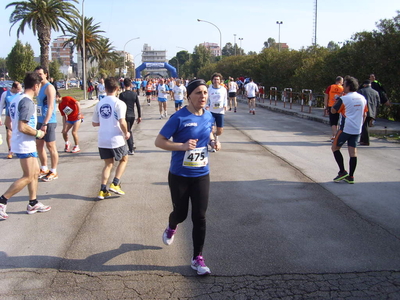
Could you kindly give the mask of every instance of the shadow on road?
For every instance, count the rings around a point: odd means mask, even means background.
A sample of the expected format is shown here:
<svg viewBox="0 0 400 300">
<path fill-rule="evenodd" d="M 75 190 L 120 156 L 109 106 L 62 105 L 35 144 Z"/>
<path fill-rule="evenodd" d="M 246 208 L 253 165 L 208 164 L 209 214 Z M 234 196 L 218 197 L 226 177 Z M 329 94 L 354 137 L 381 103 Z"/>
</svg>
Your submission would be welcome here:
<svg viewBox="0 0 400 300">
<path fill-rule="evenodd" d="M 18 269 L 33 268 L 37 269 L 44 268 L 48 269 L 51 268 L 64 271 L 75 271 L 98 272 L 127 271 L 143 271 L 156 270 L 172 272 L 185 273 L 184 271 L 188 269 L 188 265 L 182 266 L 168 266 L 146 265 L 124 264 L 126 265 L 106 265 L 107 262 L 120 255 L 133 251 L 156 250 L 164 249 L 162 247 L 137 244 L 122 244 L 119 248 L 91 255 L 84 259 L 69 259 L 60 257 L 52 256 L 28 255 L 30 256 L 8 256 L 6 252 L 0 251 L 0 269 Z"/>
</svg>

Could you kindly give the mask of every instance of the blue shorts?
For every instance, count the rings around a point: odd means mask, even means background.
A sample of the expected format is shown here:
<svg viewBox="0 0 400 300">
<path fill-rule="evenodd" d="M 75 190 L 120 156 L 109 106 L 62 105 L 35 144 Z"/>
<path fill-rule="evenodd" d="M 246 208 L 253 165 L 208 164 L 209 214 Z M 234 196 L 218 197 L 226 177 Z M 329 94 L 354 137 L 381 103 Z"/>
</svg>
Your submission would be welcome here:
<svg viewBox="0 0 400 300">
<path fill-rule="evenodd" d="M 21 153 L 15 153 L 17 157 L 17 158 L 22 159 L 28 158 L 31 157 L 37 158 L 38 157 L 38 153 L 37 152 L 34 152 L 30 153 L 25 153 L 19 154 Z"/>
<path fill-rule="evenodd" d="M 167 102 L 167 99 L 166 98 L 162 98 L 158 97 L 158 101 L 161 102 Z"/>
<path fill-rule="evenodd" d="M 343 131 L 339 130 L 335 137 L 334 144 L 339 147 L 342 147 L 345 143 L 347 140 L 347 144 L 348 146 L 356 148 L 358 139 L 359 138 L 359 134 L 355 135 L 344 133 Z"/>
<path fill-rule="evenodd" d="M 175 100 L 175 108 L 182 107 L 183 103 L 183 100 Z"/>
<path fill-rule="evenodd" d="M 66 123 L 73 124 L 74 124 L 79 121 L 82 122 L 83 122 L 83 119 L 78 119 L 80 120 L 71 121 L 67 120 Z"/>
<path fill-rule="evenodd" d="M 224 126 L 224 114 L 220 114 L 211 112 L 212 116 L 214 117 L 217 128 L 223 128 Z"/>
</svg>

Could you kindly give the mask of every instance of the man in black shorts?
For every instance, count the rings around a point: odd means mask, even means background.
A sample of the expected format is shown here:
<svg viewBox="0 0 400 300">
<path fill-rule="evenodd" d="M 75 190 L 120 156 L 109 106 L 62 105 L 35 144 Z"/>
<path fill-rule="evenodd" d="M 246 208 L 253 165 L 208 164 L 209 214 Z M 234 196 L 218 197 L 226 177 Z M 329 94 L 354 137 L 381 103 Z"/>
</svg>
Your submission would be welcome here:
<svg viewBox="0 0 400 300">
<path fill-rule="evenodd" d="M 332 114 L 339 113 L 343 114 L 340 129 L 337 133 L 332 145 L 332 151 L 335 159 L 339 167 L 339 174 L 333 179 L 336 183 L 342 180 L 352 184 L 354 183 L 354 174 L 357 163 L 357 153 L 356 148 L 358 139 L 362 129 L 362 126 L 365 120 L 368 109 L 366 100 L 364 96 L 356 92 L 358 88 L 358 80 L 352 77 L 347 77 L 344 81 L 344 93 L 346 94 L 338 99 L 331 109 Z M 348 150 L 350 158 L 349 163 L 349 172 L 348 174 L 344 167 L 343 157 L 340 150 L 346 141 L 348 145 Z"/>
</svg>

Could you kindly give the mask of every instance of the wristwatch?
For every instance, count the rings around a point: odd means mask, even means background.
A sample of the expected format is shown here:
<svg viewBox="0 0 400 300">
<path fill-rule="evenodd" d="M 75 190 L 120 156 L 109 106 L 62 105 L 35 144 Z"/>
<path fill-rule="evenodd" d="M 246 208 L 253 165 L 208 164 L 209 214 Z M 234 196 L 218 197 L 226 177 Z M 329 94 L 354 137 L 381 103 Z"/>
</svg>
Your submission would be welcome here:
<svg viewBox="0 0 400 300">
<path fill-rule="evenodd" d="M 48 123 L 43 123 L 42 126 L 48 126 Z"/>
</svg>

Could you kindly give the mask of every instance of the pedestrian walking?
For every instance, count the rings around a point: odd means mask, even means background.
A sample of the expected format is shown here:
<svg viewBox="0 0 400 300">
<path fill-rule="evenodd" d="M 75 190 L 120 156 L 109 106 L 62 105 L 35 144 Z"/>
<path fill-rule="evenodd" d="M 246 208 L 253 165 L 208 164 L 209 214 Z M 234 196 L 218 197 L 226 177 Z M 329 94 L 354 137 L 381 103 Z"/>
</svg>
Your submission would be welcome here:
<svg viewBox="0 0 400 300">
<path fill-rule="evenodd" d="M 365 120 L 368 109 L 365 97 L 357 92 L 358 88 L 358 80 L 349 76 L 344 79 L 344 96 L 339 97 L 334 105 L 332 106 L 331 111 L 333 114 L 338 113 L 342 113 L 342 119 L 339 131 L 337 133 L 332 145 L 332 151 L 335 159 L 339 167 L 338 175 L 334 179 L 335 183 L 343 180 L 350 184 L 354 184 L 354 174 L 357 163 L 357 142 L 362 129 L 362 126 Z M 340 151 L 341 147 L 347 142 L 348 150 L 350 158 L 349 161 L 349 173 L 345 170 L 344 165 L 343 157 Z"/>
<path fill-rule="evenodd" d="M 237 98 L 236 100 L 238 90 L 239 90 L 238 84 L 233 80 L 235 79 L 230 77 L 229 80 L 228 87 L 229 105 L 229 111 L 233 110 L 232 109 L 232 106 L 234 106 L 234 111 L 236 114 L 237 110 Z"/>
<path fill-rule="evenodd" d="M 8 160 L 13 158 L 13 154 L 11 150 L 11 143 L 12 129 L 10 126 L 11 122 L 9 114 L 9 109 L 11 102 L 14 98 L 15 97 L 22 92 L 22 86 L 18 81 L 14 81 L 12 85 L 10 90 L 6 90 L 8 91 L 2 93 L 0 101 L 0 111 L 1 113 L 5 107 L 5 122 L 4 122 L 6 129 L 6 140 L 9 152 L 7 156 Z M 3 124 L 0 117 L 0 125 L 2 125 Z"/>
<path fill-rule="evenodd" d="M 184 99 L 186 99 L 186 87 L 182 84 L 180 79 L 178 79 L 177 78 L 176 83 L 172 89 L 172 99 L 174 99 L 175 103 L 175 111 L 177 111 L 181 109 L 182 108 Z"/>
<path fill-rule="evenodd" d="M 169 93 L 169 87 L 165 82 L 163 78 L 162 77 L 159 81 L 159 84 L 157 85 L 158 99 L 159 106 L 160 118 L 161 119 L 168 116 L 167 111 L 167 97 Z"/>
<path fill-rule="evenodd" d="M 192 232 L 193 248 L 193 255 L 191 261 L 191 267 L 196 270 L 198 275 L 204 275 L 212 273 L 206 265 L 202 255 L 206 232 L 206 211 L 208 206 L 210 181 L 207 144 L 210 144 L 212 148 L 219 150 L 221 146 L 219 142 L 215 140 L 213 129 L 214 119 L 211 113 L 204 109 L 207 102 L 207 91 L 206 82 L 202 79 L 196 79 L 189 82 L 187 89 L 188 105 L 172 115 L 162 128 L 155 141 L 156 146 L 165 150 L 172 151 L 172 157 L 168 177 L 168 182 L 172 199 L 173 209 L 169 216 L 168 225 L 163 234 L 163 242 L 167 245 L 171 245 L 174 239 L 178 225 L 187 218 L 190 199 L 192 210 L 192 218 L 193 228 Z"/>
<path fill-rule="evenodd" d="M 223 79 L 221 73 L 214 73 L 211 78 L 212 84 L 208 88 L 208 99 L 206 108 L 211 112 L 215 120 L 216 126 L 216 140 L 218 141 L 219 137 L 223 132 L 225 111 L 227 110 L 227 106 L 228 98 L 227 90 L 222 84 Z"/>
<path fill-rule="evenodd" d="M 128 155 L 134 155 L 134 151 L 136 148 L 132 132 L 132 127 L 134 123 L 135 119 L 135 107 L 136 105 L 138 115 L 137 124 L 141 123 L 141 108 L 137 92 L 132 90 L 132 82 L 129 78 L 125 78 L 124 81 L 125 91 L 120 94 L 119 99 L 123 101 L 127 105 L 126 115 L 125 119 L 126 119 L 128 129 L 130 136 L 127 141 L 128 147 Z M 136 90 L 140 92 L 139 88 Z"/>
<path fill-rule="evenodd" d="M 362 127 L 362 131 L 360 137 L 360 145 L 365 146 L 369 146 L 370 144 L 369 132 L 368 127 L 372 127 L 377 117 L 380 100 L 379 94 L 376 90 L 372 89 L 370 80 L 366 80 L 363 84 L 362 88 L 357 92 L 364 96 L 367 101 L 367 105 L 368 109 L 367 115 Z"/>
<path fill-rule="evenodd" d="M 13 132 L 11 139 L 11 150 L 20 160 L 20 164 L 23 172 L 23 176 L 12 184 L 0 198 L 0 220 L 4 220 L 8 219 L 8 215 L 6 211 L 8 201 L 11 197 L 19 192 L 26 186 L 28 186 L 29 196 L 29 202 L 27 206 L 27 214 L 33 214 L 39 212 L 47 212 L 52 208 L 43 204 L 37 200 L 38 173 L 39 167 L 37 159 L 38 155 L 36 147 L 36 138 L 40 139 L 44 137 L 45 133 L 44 131 L 36 129 L 37 118 L 36 113 L 37 113 L 33 99 L 39 93 L 42 79 L 38 74 L 32 72 L 26 74 L 24 80 L 25 92 L 15 97 L 10 104 L 10 116 L 12 124 Z"/>
<path fill-rule="evenodd" d="M 256 96 L 259 91 L 257 84 L 254 83 L 252 78 L 248 78 L 248 83 L 245 84 L 245 91 L 247 95 L 249 108 L 249 113 L 255 115 L 255 100 Z"/>
<path fill-rule="evenodd" d="M 38 66 L 35 71 L 42 79 L 40 92 L 36 98 L 37 102 L 37 120 L 38 118 L 37 128 L 45 132 L 44 139 L 37 139 L 37 149 L 41 165 L 40 169 L 41 169 L 39 176 L 43 181 L 48 182 L 58 179 L 57 167 L 59 158 L 56 143 L 56 129 L 57 125 L 56 110 L 56 91 L 53 85 L 47 79 L 49 74 L 47 70 L 40 66 Z M 44 145 L 49 151 L 51 162 L 51 167 L 49 171 L 47 164 L 47 154 Z"/>
<path fill-rule="evenodd" d="M 324 97 L 324 105 L 325 109 L 329 116 L 329 122 L 331 127 L 332 135 L 330 140 L 332 143 L 334 139 L 338 130 L 339 116 L 339 114 L 331 112 L 331 109 L 335 103 L 338 97 L 339 97 L 344 94 L 343 93 L 343 77 L 339 76 L 337 76 L 335 82 L 336 83 L 331 85 L 325 90 Z"/>
<path fill-rule="evenodd" d="M 107 78 L 105 81 L 105 87 L 107 96 L 100 100 L 96 105 L 91 124 L 95 127 L 99 126 L 98 135 L 98 145 L 100 157 L 104 162 L 104 167 L 102 171 L 101 184 L 100 190 L 98 195 L 98 199 L 104 199 L 111 196 L 109 190 L 120 195 L 126 194 L 121 188 L 120 180 L 125 170 L 128 160 L 128 153 L 126 141 L 130 136 L 125 118 L 127 109 L 126 104 L 115 96 L 120 87 L 119 82 L 116 78 Z M 115 172 L 114 178 L 107 191 L 107 185 L 110 174 L 114 164 L 114 160 L 119 162 Z"/>
</svg>

